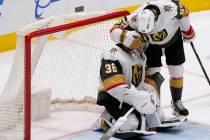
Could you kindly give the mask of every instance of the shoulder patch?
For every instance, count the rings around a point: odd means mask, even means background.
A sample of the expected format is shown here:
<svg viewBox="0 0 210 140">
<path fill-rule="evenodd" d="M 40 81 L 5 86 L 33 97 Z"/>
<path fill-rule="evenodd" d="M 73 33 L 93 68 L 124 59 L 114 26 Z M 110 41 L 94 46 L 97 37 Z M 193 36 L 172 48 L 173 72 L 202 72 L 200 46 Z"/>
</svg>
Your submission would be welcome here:
<svg viewBox="0 0 210 140">
<path fill-rule="evenodd" d="M 104 51 L 106 52 L 102 53 L 101 58 L 105 60 L 113 60 L 113 61 L 117 59 L 115 55 L 117 54 L 118 50 L 117 48 L 112 48 L 108 51 Z"/>
<path fill-rule="evenodd" d="M 172 7 L 169 3 L 168 5 L 163 5 L 164 12 L 168 12 L 172 11 Z"/>
<path fill-rule="evenodd" d="M 117 48 L 114 48 L 110 49 L 110 51 L 111 54 L 116 54 L 117 50 L 118 52 Z"/>
</svg>

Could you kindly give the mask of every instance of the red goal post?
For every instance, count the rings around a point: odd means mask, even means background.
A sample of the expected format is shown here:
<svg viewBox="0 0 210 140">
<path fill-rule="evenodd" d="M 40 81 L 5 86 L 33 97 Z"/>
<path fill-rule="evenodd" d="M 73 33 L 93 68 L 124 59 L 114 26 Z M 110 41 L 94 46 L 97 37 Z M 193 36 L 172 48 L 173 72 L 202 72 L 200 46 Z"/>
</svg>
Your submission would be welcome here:
<svg viewBox="0 0 210 140">
<path fill-rule="evenodd" d="M 25 136 L 25 140 L 29 140 L 30 139 L 31 127 L 31 74 L 31 49 L 32 42 L 31 42 L 33 38 L 42 36 L 54 33 L 72 29 L 83 26 L 93 24 L 100 22 L 109 20 L 115 18 L 121 17 L 130 14 L 126 11 L 115 11 L 113 12 L 109 12 L 105 14 L 100 15 L 95 17 L 91 17 L 86 19 L 79 20 L 75 22 L 68 23 L 63 25 L 60 25 L 48 28 L 40 29 L 39 30 L 30 32 L 25 35 L 25 46 L 24 53 L 25 51 L 24 67 L 25 71 L 24 78 L 24 82 L 25 106 L 25 115 L 24 120 L 25 128 L 24 126 Z"/>
</svg>

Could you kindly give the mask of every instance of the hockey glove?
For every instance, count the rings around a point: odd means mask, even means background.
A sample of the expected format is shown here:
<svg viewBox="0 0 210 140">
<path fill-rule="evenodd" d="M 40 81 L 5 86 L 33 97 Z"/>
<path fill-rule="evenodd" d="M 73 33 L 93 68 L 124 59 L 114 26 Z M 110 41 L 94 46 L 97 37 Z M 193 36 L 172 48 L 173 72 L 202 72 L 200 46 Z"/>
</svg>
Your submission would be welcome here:
<svg viewBox="0 0 210 140">
<path fill-rule="evenodd" d="M 142 50 L 147 47 L 148 43 L 148 40 L 144 40 L 146 39 L 144 38 L 138 33 L 134 31 L 131 31 L 123 30 L 121 35 L 120 38 L 120 42 L 126 46 L 127 47 L 131 49 L 138 49 Z"/>
<path fill-rule="evenodd" d="M 119 108 L 121 108 L 122 103 L 124 102 L 132 106 L 134 106 L 137 111 L 143 114 L 151 114 L 155 112 L 156 110 L 157 103 L 156 98 L 153 92 L 155 92 L 151 89 L 146 89 L 146 88 L 141 90 L 137 90 L 134 86 L 131 86 L 131 88 L 126 87 L 125 85 L 121 85 L 121 86 L 116 87 L 109 90 L 108 91 L 109 94 L 115 98 L 121 103 Z"/>
<path fill-rule="evenodd" d="M 191 25 L 190 28 L 188 31 L 181 31 L 181 32 L 184 42 L 189 43 L 194 41 L 195 37 L 195 33 L 193 28 L 192 27 Z"/>
<path fill-rule="evenodd" d="M 135 107 L 135 109 L 139 112 L 143 114 L 151 114 L 155 112 L 156 110 L 156 102 L 155 98 L 151 92 L 152 91 L 145 90 L 141 90 L 139 91 L 134 88 L 131 88 L 131 92 L 129 94 L 125 95 L 124 100 L 127 103 Z"/>
</svg>

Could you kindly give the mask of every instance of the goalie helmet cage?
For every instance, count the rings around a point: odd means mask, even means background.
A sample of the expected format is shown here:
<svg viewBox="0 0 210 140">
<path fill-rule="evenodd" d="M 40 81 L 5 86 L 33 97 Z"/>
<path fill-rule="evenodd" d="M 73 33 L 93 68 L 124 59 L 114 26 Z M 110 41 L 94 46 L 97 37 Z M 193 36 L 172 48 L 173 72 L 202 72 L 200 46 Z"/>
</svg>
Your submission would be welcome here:
<svg viewBox="0 0 210 140">
<path fill-rule="evenodd" d="M 48 68 L 44 75 L 39 75 L 41 78 L 47 75 L 57 67 L 60 67 L 59 63 L 63 63 L 63 59 L 67 59 L 70 60 L 64 65 L 71 65 L 70 69 L 66 70 L 66 66 L 58 71 L 53 75 L 49 75 L 52 77 L 60 73 L 65 73 L 61 70 L 65 70 L 67 71 L 67 75 L 54 77 L 56 78 L 50 81 L 57 81 L 61 90 L 65 90 L 68 95 L 62 96 L 61 98 L 56 96 L 59 94 L 57 90 L 53 91 L 57 95 L 52 95 L 52 102 L 56 103 L 63 100 L 65 102 L 75 102 L 79 103 L 84 101 L 87 96 L 87 103 L 88 99 L 96 98 L 97 92 L 97 87 L 94 86 L 98 84 L 98 76 L 99 67 L 92 67 L 96 61 L 100 61 L 100 55 L 104 50 L 112 48 L 114 44 L 109 37 L 109 31 L 113 25 L 118 19 L 117 18 L 130 14 L 128 11 L 98 11 L 96 12 L 82 12 L 63 16 L 46 18 L 32 23 L 23 27 L 17 34 L 17 44 L 12 68 L 7 82 L 0 97 L 0 139 L 18 139 L 31 140 L 31 102 L 32 82 L 39 68 L 47 69 Z M 63 50 L 63 52 L 67 52 L 65 47 L 67 42 L 70 44 L 80 43 L 76 47 L 69 49 L 67 54 L 62 54 L 62 56 L 56 56 L 56 59 L 48 58 L 47 62 L 40 66 L 39 62 L 43 55 L 50 53 L 45 50 L 46 41 L 51 43 L 50 49 L 54 48 L 58 49 L 51 54 L 56 55 L 61 55 L 57 51 Z M 76 91 L 72 91 L 74 95 L 71 95 L 70 90 L 74 90 L 74 86 L 84 86 L 77 83 L 72 87 L 68 88 L 59 83 L 58 77 L 65 78 L 61 81 L 66 81 L 65 77 L 67 77 L 67 85 L 70 85 L 72 80 L 77 81 L 82 78 L 80 82 L 88 79 L 90 81 L 83 83 L 87 86 L 82 93 L 75 93 Z M 85 46 L 89 47 L 82 52 L 88 52 L 77 57 L 71 60 L 70 56 L 76 54 L 74 51 L 76 49 L 77 55 L 81 53 L 81 49 Z M 71 73 L 75 76 L 79 75 L 78 72 L 84 69 L 83 74 L 73 79 L 67 76 Z M 74 68 L 79 62 L 82 62 L 81 67 L 74 69 L 77 69 L 76 73 L 73 73 L 69 70 Z M 83 95 L 93 84 L 94 84 L 93 90 L 90 91 L 92 95 Z M 62 47 L 61 48 L 55 40 L 61 41 L 64 38 L 68 38 L 61 43 Z M 83 77 L 88 74 L 87 70 L 94 74 L 89 77 Z M 97 79 L 91 83 L 92 85 L 88 85 L 92 78 Z M 49 60 L 55 67 L 48 66 Z M 64 96 L 70 96 L 66 101 Z M 72 66 L 69 62 L 70 61 L 73 63 Z M 102 31 L 100 31 L 102 26 L 103 27 Z M 77 40 L 72 40 L 77 37 Z M 85 64 L 90 61 L 90 64 Z M 22 127 L 18 128 L 20 124 Z M 86 34 L 88 36 L 82 36 Z M 89 51 L 93 51 L 90 54 Z M 70 52 L 74 52 L 71 55 Z M 40 70 L 42 73 L 44 70 Z M 75 61 L 78 59 L 82 60 Z M 80 59 L 84 56 L 84 58 Z M 42 85 L 41 81 L 40 85 Z"/>
</svg>

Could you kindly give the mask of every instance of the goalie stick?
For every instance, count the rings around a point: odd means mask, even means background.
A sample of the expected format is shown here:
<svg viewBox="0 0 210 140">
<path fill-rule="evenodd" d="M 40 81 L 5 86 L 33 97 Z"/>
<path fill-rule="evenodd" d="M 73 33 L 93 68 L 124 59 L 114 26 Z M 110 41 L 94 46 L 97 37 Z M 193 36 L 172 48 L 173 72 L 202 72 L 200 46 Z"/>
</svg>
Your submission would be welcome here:
<svg viewBox="0 0 210 140">
<path fill-rule="evenodd" d="M 119 129 L 126 121 L 128 116 L 130 115 L 135 108 L 133 106 L 124 116 L 120 117 L 112 127 L 102 136 L 100 140 L 109 140 Z"/>
</svg>

